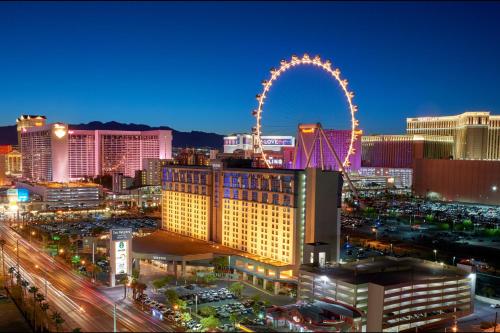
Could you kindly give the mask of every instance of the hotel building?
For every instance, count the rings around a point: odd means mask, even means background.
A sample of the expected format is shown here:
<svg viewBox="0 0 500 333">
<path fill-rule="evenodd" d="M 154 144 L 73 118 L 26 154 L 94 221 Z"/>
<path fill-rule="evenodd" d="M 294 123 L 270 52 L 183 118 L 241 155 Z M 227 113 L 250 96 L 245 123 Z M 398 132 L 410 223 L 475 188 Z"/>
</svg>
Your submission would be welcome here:
<svg viewBox="0 0 500 333">
<path fill-rule="evenodd" d="M 423 158 L 426 159 L 445 159 L 450 158 L 453 154 L 453 136 L 425 135 L 417 135 L 409 134 L 407 135 L 377 135 L 363 136 L 361 140 L 362 149 L 361 160 L 362 167 L 402 168 L 412 168 L 414 160 Z"/>
<path fill-rule="evenodd" d="M 129 177 L 134 177 L 135 171 L 144 169 L 143 161 L 149 159 L 171 159 L 171 152 L 172 134 L 170 130 L 134 131 L 94 130 L 85 130 L 69 129 L 67 124 L 58 123 L 40 126 L 36 123 L 32 127 L 33 119 L 22 116 L 18 120 L 21 136 L 22 169 L 24 178 L 36 181 L 51 181 L 62 182 L 96 176 L 117 173 L 121 173 Z"/>
<path fill-rule="evenodd" d="M 371 332 L 396 332 L 408 330 L 424 330 L 443 323 L 452 324 L 453 320 L 473 313 L 475 286 L 475 275 L 452 266 L 411 258 L 378 257 L 356 262 L 323 268 L 304 265 L 300 269 L 298 298 L 304 301 L 321 301 L 353 307 L 363 314 L 362 331 Z"/>
<path fill-rule="evenodd" d="M 130 177 L 134 177 L 135 171 L 144 169 L 143 161 L 150 158 L 163 159 L 170 159 L 172 155 L 171 142 L 172 144 L 172 134 L 170 130 L 134 131 L 99 130 L 78 130 L 70 129 L 69 134 L 69 157 L 70 179 L 76 179 L 85 177 L 117 173 L 122 173 L 126 176 Z"/>
<path fill-rule="evenodd" d="M 500 115 L 491 115 L 488 111 L 480 112 L 465 112 L 461 114 L 453 116 L 431 117 L 407 118 L 407 134 L 414 134 L 443 135 L 453 137 L 454 145 L 453 157 L 456 159 L 477 159 L 500 160 Z"/>
<path fill-rule="evenodd" d="M 68 129 L 66 124 L 59 123 L 55 123 L 41 126 L 29 127 L 22 127 L 21 133 L 22 174 L 24 178 L 36 181 L 43 181 L 66 182 L 69 180 L 68 158 Z"/>
<path fill-rule="evenodd" d="M 21 147 L 21 133 L 27 129 L 27 128 L 36 127 L 41 127 L 46 125 L 46 118 L 45 116 L 35 115 L 21 115 L 20 117 L 16 119 L 16 123 L 18 138 L 18 146 Z"/>
<path fill-rule="evenodd" d="M 211 167 L 170 165 L 163 168 L 162 200 L 162 229 L 206 241 L 214 242 L 244 254 L 231 256 L 231 266 L 239 273 L 241 278 L 255 282 L 260 278 L 264 286 L 269 282 L 296 282 L 298 267 L 302 262 L 318 262 L 323 265 L 327 262 L 338 260 L 339 253 L 340 215 L 340 198 L 342 186 L 342 178 L 340 172 L 314 169 L 298 170 L 280 170 L 226 167 L 219 163 L 213 163 Z"/>
</svg>

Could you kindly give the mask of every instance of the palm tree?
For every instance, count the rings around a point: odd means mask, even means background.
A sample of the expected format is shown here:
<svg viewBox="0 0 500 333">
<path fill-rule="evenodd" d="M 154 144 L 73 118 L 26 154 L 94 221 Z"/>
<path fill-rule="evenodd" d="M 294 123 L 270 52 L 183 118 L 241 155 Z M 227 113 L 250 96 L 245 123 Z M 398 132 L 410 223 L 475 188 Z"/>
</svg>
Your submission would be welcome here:
<svg viewBox="0 0 500 333">
<path fill-rule="evenodd" d="M 37 293 L 35 297 L 35 302 L 41 304 L 45 299 L 44 295 L 39 293 Z M 36 304 L 34 304 L 34 317 L 33 317 L 35 332 L 36 330 Z"/>
<path fill-rule="evenodd" d="M 127 294 L 127 290 L 128 276 L 124 275 L 124 276 L 120 278 L 118 283 L 124 285 L 124 299 L 125 299 Z"/>
<path fill-rule="evenodd" d="M 56 332 L 59 332 L 59 328 L 65 321 L 62 317 L 60 313 L 56 311 L 52 314 L 51 318 L 54 323 L 56 326 Z"/>
<path fill-rule="evenodd" d="M 34 315 L 36 300 L 36 295 L 39 289 L 35 286 L 31 286 L 28 290 L 28 292 L 32 293 L 33 295 L 33 317 L 34 319 Z"/>
<path fill-rule="evenodd" d="M 13 267 L 9 267 L 8 271 L 10 275 L 11 279 L 11 286 L 13 283 L 13 276 L 15 271 L 15 267 L 11 266 Z"/>
<path fill-rule="evenodd" d="M 46 302 L 41 302 L 40 305 L 40 310 L 41 308 L 43 315 L 44 313 L 44 321 L 46 321 L 47 317 L 47 312 L 50 307 L 48 303 Z M 47 329 L 48 331 L 50 327 L 47 327 Z M 47 326 L 49 326 L 48 324 Z"/>
<path fill-rule="evenodd" d="M 28 281 L 23 279 L 22 281 L 21 279 L 21 286 L 23 289 L 23 295 L 25 296 L 26 289 L 29 285 Z"/>
</svg>

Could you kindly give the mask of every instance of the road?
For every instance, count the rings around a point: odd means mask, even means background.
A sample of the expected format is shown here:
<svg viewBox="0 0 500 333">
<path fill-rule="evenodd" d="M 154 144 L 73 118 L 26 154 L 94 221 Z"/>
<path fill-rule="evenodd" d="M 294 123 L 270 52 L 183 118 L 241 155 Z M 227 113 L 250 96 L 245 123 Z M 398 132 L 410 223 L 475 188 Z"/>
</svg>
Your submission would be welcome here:
<svg viewBox="0 0 500 333">
<path fill-rule="evenodd" d="M 86 332 L 113 332 L 113 307 L 114 301 L 104 295 L 89 282 L 43 252 L 34 244 L 29 243 L 7 226 L 0 222 L 0 235 L 8 242 L 4 248 L 5 253 L 6 269 L 11 266 L 17 266 L 16 240 L 19 244 L 19 267 L 22 275 L 31 285 L 35 285 L 39 288 L 39 292 L 45 294 L 45 277 L 47 280 L 47 298 L 52 309 L 56 308 L 63 316 L 70 330 L 77 327 Z M 150 331 L 155 332 L 175 331 L 173 327 L 145 313 L 124 301 L 117 300 L 117 330 L 121 332 L 131 331 L 138 332 Z"/>
</svg>

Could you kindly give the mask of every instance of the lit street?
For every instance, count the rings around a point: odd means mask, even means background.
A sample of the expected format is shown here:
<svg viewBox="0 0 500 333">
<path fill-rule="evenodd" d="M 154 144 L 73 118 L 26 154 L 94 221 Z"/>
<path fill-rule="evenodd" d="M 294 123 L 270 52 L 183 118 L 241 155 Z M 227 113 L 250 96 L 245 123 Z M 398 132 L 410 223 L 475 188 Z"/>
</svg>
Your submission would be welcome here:
<svg viewBox="0 0 500 333">
<path fill-rule="evenodd" d="M 8 244 L 5 248 L 6 260 L 6 266 L 16 266 L 16 253 L 15 249 L 16 240 L 19 240 L 19 264 L 25 279 L 38 286 L 41 292 L 45 290 L 44 278 L 47 277 L 47 297 L 50 302 L 59 308 L 61 313 L 67 318 L 68 330 L 78 327 L 85 331 L 113 331 L 113 300 L 103 295 L 90 283 L 83 278 L 70 271 L 68 267 L 62 265 L 43 253 L 40 249 L 23 239 L 6 225 L 1 223 L 0 231 L 3 238 L 7 240 Z M 122 331 L 174 331 L 171 327 L 134 307 L 117 299 L 117 330 Z"/>
</svg>

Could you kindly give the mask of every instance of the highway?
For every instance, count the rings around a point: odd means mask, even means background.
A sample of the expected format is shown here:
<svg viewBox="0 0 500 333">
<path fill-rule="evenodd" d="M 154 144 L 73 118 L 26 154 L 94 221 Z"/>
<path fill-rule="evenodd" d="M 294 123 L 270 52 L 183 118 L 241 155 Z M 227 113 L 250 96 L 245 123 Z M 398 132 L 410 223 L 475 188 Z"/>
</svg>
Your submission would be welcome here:
<svg viewBox="0 0 500 333">
<path fill-rule="evenodd" d="M 66 266 L 56 261 L 38 248 L 36 244 L 31 244 L 3 223 L 0 223 L 0 235 L 8 243 L 4 246 L 5 260 L 5 270 L 12 266 L 17 267 L 16 241 L 19 241 L 19 268 L 23 278 L 32 285 L 36 285 L 39 289 L 39 293 L 45 294 L 45 285 L 47 289 L 47 299 L 52 309 L 57 309 L 66 321 L 67 331 L 78 327 L 85 332 L 113 332 L 113 307 L 114 301 L 103 294 L 84 278 L 74 273 Z M 116 300 L 117 332 L 142 332 L 146 331 L 155 332 L 175 331 L 173 327 L 130 305 L 120 300 Z"/>
</svg>

